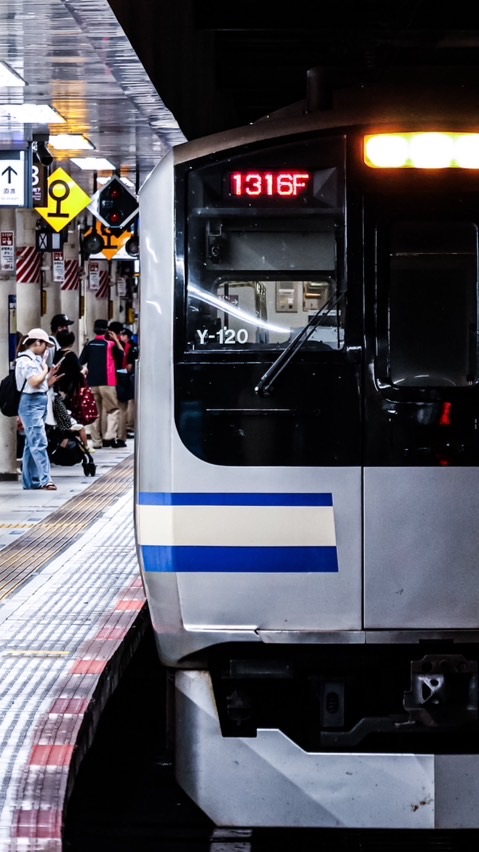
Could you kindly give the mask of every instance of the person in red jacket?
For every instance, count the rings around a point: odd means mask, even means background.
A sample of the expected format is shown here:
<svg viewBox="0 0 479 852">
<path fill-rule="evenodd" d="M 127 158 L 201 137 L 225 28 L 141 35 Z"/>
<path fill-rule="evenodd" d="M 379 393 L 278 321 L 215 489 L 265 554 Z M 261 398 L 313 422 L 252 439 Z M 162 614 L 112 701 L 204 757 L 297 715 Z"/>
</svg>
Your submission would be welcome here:
<svg viewBox="0 0 479 852">
<path fill-rule="evenodd" d="M 126 437 L 134 437 L 135 413 L 134 386 L 136 361 L 138 356 L 138 349 L 132 340 L 132 331 L 128 328 L 122 328 L 119 334 L 119 338 L 120 342 L 123 347 L 123 355 L 122 370 L 117 375 L 117 380 L 120 379 L 117 388 L 120 412 L 119 423 L 119 440 L 126 441 Z"/>
</svg>

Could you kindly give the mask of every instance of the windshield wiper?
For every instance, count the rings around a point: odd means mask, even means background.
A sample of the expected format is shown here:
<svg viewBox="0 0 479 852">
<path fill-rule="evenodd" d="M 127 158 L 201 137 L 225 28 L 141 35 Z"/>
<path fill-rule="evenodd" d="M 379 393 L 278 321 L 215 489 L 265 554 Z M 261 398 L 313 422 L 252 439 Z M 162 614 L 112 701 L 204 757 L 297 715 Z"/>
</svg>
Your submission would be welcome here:
<svg viewBox="0 0 479 852">
<path fill-rule="evenodd" d="M 322 322 L 344 297 L 344 293 L 340 293 L 337 297 L 332 296 L 316 313 L 301 330 L 296 337 L 292 339 L 278 357 L 260 379 L 255 388 L 255 392 L 259 395 L 264 396 L 268 396 L 272 390 L 273 383 L 294 358 L 297 353 L 317 328 L 321 326 Z"/>
</svg>

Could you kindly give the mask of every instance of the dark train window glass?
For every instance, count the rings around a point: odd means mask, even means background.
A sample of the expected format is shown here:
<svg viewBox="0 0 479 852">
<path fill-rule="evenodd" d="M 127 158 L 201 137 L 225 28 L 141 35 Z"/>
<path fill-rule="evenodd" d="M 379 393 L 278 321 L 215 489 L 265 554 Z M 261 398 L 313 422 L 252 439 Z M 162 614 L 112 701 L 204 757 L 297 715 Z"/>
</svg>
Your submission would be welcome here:
<svg viewBox="0 0 479 852">
<path fill-rule="evenodd" d="M 389 288 L 389 354 L 390 376 L 392 383 L 400 387 L 417 386 L 465 386 L 477 380 L 477 237 L 476 226 L 471 223 L 407 223 L 397 224 L 393 229 L 391 242 Z"/>
<path fill-rule="evenodd" d="M 227 270 L 255 270 L 259 273 L 271 270 L 280 270 L 307 269 L 312 272 L 335 269 L 335 238 L 333 230 L 323 232 L 305 229 L 281 230 L 277 227 L 272 231 L 249 221 L 244 228 L 213 222 L 207 228 L 204 264 L 206 268 L 214 271 Z"/>
</svg>

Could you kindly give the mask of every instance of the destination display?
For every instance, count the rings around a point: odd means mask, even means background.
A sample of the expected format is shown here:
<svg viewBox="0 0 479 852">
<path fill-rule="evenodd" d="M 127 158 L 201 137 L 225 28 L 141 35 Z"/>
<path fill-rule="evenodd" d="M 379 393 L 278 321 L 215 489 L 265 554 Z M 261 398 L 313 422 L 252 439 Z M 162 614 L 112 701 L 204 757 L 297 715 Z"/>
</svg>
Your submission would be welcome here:
<svg viewBox="0 0 479 852">
<path fill-rule="evenodd" d="M 251 170 L 228 172 L 225 181 L 225 193 L 227 198 L 248 201 L 267 199 L 286 200 L 294 200 L 306 197 L 310 197 L 312 184 L 313 173 L 309 171 L 290 169 L 292 170 L 263 170 L 259 171 Z"/>
</svg>

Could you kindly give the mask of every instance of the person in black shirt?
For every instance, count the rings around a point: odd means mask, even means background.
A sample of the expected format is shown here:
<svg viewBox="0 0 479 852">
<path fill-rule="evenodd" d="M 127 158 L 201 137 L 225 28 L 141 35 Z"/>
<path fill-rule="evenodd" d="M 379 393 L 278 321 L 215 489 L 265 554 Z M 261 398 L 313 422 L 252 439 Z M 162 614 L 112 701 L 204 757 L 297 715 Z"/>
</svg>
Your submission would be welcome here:
<svg viewBox="0 0 479 852">
<path fill-rule="evenodd" d="M 51 367 L 54 356 L 60 347 L 58 339 L 58 333 L 69 330 L 69 326 L 73 325 L 74 321 L 70 319 L 67 315 L 62 313 L 53 316 L 50 323 L 51 333 L 48 337 L 53 344 L 53 348 L 48 349 L 48 362 Z"/>
<path fill-rule="evenodd" d="M 87 367 L 88 373 L 88 381 L 100 413 L 98 418 L 91 424 L 90 431 L 94 448 L 107 447 L 124 447 L 126 442 L 118 441 L 119 406 L 116 387 L 117 385 L 116 370 L 121 368 L 123 357 L 123 349 L 115 332 L 108 330 L 108 322 L 104 320 L 96 320 L 94 324 L 95 338 L 85 345 L 80 355 L 80 364 Z M 103 422 L 106 431 L 102 434 Z"/>
<path fill-rule="evenodd" d="M 73 351 L 72 347 L 75 341 L 75 336 L 73 332 L 66 330 L 62 330 L 57 332 L 56 336 L 59 347 L 54 355 L 53 362 L 55 364 L 61 362 L 61 377 L 57 383 L 57 391 L 61 393 L 67 409 L 71 412 L 72 406 L 72 400 L 78 393 L 81 386 L 82 374 L 82 367 L 78 355 Z M 76 426 L 71 427 L 78 432 L 81 440 L 85 447 L 88 447 L 88 440 L 85 428 L 81 423 Z"/>
<path fill-rule="evenodd" d="M 73 332 L 66 330 L 62 330 L 57 332 L 57 340 L 59 347 L 55 353 L 53 361 L 56 363 L 63 358 L 62 365 L 62 377 L 57 384 L 57 388 L 65 394 L 66 398 L 67 407 L 71 407 L 67 403 L 77 394 L 80 387 L 82 368 L 78 356 L 72 349 L 75 341 L 75 336 Z"/>
</svg>

